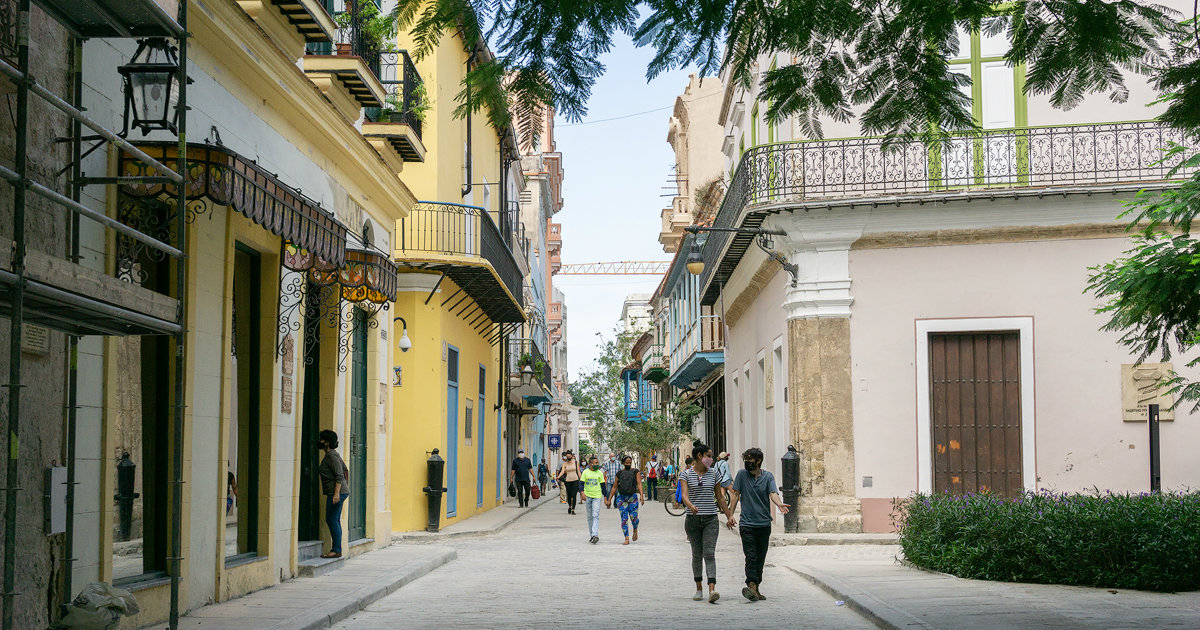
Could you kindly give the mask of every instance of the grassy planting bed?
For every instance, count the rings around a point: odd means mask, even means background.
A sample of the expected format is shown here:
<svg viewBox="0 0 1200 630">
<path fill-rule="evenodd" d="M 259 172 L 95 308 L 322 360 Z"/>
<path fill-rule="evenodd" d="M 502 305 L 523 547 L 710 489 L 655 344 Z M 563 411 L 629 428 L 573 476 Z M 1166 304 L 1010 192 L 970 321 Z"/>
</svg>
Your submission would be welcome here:
<svg viewBox="0 0 1200 630">
<path fill-rule="evenodd" d="M 1099 492 L 1087 494 L 1060 494 L 1042 491 L 1007 500 L 991 495 L 918 494 L 897 503 L 895 515 L 905 559 L 920 567 L 967 578 L 1003 581 L 1090 586 L 1174 592 L 1200 589 L 1200 492 L 1149 494 Z"/>
</svg>

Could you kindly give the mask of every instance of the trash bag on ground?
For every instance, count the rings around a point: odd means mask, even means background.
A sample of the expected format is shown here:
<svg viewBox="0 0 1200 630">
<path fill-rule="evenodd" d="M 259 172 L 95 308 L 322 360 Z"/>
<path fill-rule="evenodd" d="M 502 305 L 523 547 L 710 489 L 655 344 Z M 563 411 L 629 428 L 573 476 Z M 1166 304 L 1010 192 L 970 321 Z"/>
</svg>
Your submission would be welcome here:
<svg viewBox="0 0 1200 630">
<path fill-rule="evenodd" d="M 69 630 L 107 630 L 118 627 L 119 617 L 137 614 L 140 609 L 134 596 L 128 591 L 103 582 L 93 582 L 86 585 L 76 598 L 71 603 L 63 605 L 64 616 L 56 623 L 55 628 Z"/>
</svg>

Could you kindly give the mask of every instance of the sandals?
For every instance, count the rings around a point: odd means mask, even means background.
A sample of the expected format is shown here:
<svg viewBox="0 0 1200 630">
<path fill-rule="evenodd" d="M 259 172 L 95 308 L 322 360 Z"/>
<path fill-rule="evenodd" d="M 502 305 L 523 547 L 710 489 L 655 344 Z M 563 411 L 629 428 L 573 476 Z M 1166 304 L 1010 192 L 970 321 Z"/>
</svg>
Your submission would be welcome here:
<svg viewBox="0 0 1200 630">
<path fill-rule="evenodd" d="M 341 553 L 328 552 L 321 555 L 320 558 L 331 559 L 343 557 Z"/>
</svg>

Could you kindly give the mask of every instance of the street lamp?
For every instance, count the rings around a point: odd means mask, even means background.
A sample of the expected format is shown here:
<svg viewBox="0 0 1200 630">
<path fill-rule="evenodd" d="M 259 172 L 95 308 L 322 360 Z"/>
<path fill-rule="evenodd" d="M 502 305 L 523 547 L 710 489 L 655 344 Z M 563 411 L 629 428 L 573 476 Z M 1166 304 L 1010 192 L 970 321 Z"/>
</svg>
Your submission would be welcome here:
<svg viewBox="0 0 1200 630">
<path fill-rule="evenodd" d="M 412 347 L 412 343 L 407 333 L 407 325 L 405 320 L 401 317 L 394 317 L 394 322 L 399 321 L 402 325 L 402 335 L 398 342 L 398 347 L 402 352 L 406 352 Z"/>
<path fill-rule="evenodd" d="M 535 374 L 530 365 L 527 364 L 522 367 L 520 374 L 521 374 L 522 387 L 526 387 L 531 385 L 534 378 Z"/>
<path fill-rule="evenodd" d="M 702 232 L 722 232 L 751 235 L 755 236 L 755 242 L 771 260 L 775 260 L 788 272 L 792 279 L 791 287 L 796 288 L 798 280 L 798 266 L 788 261 L 784 256 L 773 250 L 773 241 L 770 236 L 785 236 L 786 232 L 782 230 L 771 230 L 759 228 L 728 228 L 691 225 L 684 228 L 688 232 L 697 235 Z M 699 243 L 694 239 L 686 261 L 687 270 L 694 275 L 699 275 L 703 273 L 705 266 L 701 254 Z"/>
<path fill-rule="evenodd" d="M 139 128 L 145 136 L 155 130 L 167 130 L 177 134 L 179 87 L 178 73 L 179 62 L 176 50 L 165 38 L 139 39 L 139 45 L 129 63 L 117 69 L 124 78 L 125 114 L 125 128 Z"/>
</svg>

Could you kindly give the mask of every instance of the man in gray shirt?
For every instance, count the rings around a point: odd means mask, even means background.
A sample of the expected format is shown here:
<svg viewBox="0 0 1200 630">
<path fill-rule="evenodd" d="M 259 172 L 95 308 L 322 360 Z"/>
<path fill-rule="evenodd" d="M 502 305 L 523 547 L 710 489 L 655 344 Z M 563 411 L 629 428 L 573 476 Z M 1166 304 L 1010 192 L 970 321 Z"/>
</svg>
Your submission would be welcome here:
<svg viewBox="0 0 1200 630">
<path fill-rule="evenodd" d="M 745 558 L 746 587 L 741 592 L 751 602 L 766 599 L 759 589 L 770 539 L 771 523 L 770 504 L 774 504 L 782 514 L 788 514 L 789 506 L 783 503 L 773 476 L 771 472 L 762 470 L 763 452 L 758 448 L 750 448 L 742 454 L 744 469 L 738 472 L 730 490 L 732 497 L 731 513 L 740 501 L 742 505 L 740 532 Z M 727 524 L 731 529 L 739 524 L 737 520 L 730 516 Z"/>
</svg>

